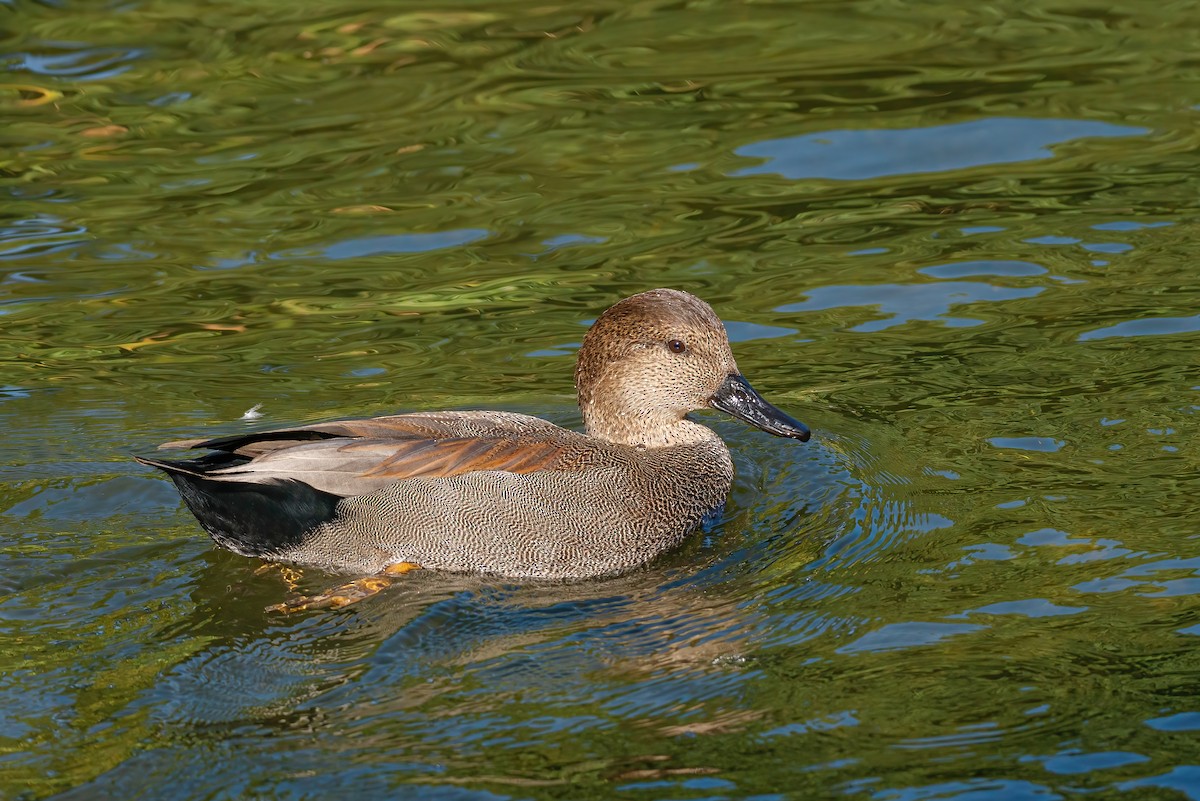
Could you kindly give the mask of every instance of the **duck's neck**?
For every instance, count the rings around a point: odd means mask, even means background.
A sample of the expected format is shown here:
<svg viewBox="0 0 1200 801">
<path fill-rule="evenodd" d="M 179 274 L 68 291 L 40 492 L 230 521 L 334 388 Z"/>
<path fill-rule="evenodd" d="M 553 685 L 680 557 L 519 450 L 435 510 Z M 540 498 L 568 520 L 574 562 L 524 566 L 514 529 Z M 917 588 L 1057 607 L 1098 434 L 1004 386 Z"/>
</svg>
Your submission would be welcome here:
<svg viewBox="0 0 1200 801">
<path fill-rule="evenodd" d="M 609 442 L 643 448 L 659 448 L 691 445 L 716 440 L 720 438 L 711 429 L 674 413 L 625 407 L 623 411 L 604 411 L 591 404 L 581 403 L 581 408 L 588 435 Z"/>
</svg>

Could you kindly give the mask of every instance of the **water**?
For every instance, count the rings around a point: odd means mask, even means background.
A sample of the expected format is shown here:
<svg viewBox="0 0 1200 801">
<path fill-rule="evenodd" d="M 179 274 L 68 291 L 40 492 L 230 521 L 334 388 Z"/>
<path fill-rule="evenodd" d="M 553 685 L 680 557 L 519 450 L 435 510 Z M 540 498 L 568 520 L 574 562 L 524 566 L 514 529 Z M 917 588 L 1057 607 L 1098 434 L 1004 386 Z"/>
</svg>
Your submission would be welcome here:
<svg viewBox="0 0 1200 801">
<path fill-rule="evenodd" d="M 1200 94 L 1195 3 L 998 2 L 455 4 L 16 3 L 9 2 L 0 59 L 0 427 L 0 797 L 322 798 L 354 792 L 437 799 L 1007 799 L 1200 797 L 1200 542 L 1196 520 L 1200 286 L 1195 277 Z M 264 607 L 333 581 L 318 571 L 284 571 L 211 548 L 166 481 L 128 459 L 164 440 L 335 417 L 442 408 L 509 408 L 577 426 L 570 372 L 586 324 L 618 297 L 664 284 L 708 299 L 728 323 L 741 367 L 763 393 L 817 432 L 805 446 L 705 414 L 733 448 L 739 478 L 722 520 L 665 559 L 624 577 L 561 587 L 419 573 L 353 609 L 278 616 Z"/>
</svg>

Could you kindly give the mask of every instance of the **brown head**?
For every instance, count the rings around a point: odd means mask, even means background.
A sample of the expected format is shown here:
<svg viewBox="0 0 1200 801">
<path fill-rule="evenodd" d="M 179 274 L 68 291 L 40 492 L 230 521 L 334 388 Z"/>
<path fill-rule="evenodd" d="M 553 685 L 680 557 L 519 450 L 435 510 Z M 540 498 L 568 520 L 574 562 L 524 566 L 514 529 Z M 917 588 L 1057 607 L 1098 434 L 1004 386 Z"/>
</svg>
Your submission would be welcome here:
<svg viewBox="0 0 1200 801">
<path fill-rule="evenodd" d="M 739 373 L 722 323 L 708 304 L 688 293 L 670 289 L 656 289 L 624 299 L 605 311 L 588 330 L 579 353 L 575 376 L 580 406 L 589 434 L 609 441 L 650 446 L 677 444 L 695 438 L 692 424 L 681 425 L 687 412 L 708 407 L 719 408 L 770 433 L 806 441 L 809 435 L 808 429 L 762 399 Z"/>
</svg>

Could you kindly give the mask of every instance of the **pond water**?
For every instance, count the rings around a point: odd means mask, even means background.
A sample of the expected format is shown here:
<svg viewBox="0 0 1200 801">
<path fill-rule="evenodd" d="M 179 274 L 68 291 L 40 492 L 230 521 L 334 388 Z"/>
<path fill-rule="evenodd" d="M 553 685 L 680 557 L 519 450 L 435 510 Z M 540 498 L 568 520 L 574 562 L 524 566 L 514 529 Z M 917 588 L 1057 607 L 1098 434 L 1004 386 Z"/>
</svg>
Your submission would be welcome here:
<svg viewBox="0 0 1200 801">
<path fill-rule="evenodd" d="M 1200 798 L 1200 520 L 1198 512 L 1200 17 L 1194 2 L 1088 4 L 1079 0 L 763 2 L 395 3 L 5 0 L 0 60 L 0 510 L 0 798 L 330 798 L 356 793 L 435 799 L 933 799 Z M 765 396 L 814 428 L 808 445 L 773 438 L 715 414 L 700 415 L 730 442 L 739 475 L 723 517 L 672 555 L 623 577 L 558 586 L 418 572 L 356 607 L 280 616 L 264 607 L 334 581 L 318 570 L 284 571 L 213 548 L 164 478 L 130 460 L 166 440 L 324 419 L 438 408 L 504 408 L 574 425 L 573 356 L 588 322 L 619 297 L 658 285 L 689 289 L 726 319 L 741 367 Z"/>
</svg>

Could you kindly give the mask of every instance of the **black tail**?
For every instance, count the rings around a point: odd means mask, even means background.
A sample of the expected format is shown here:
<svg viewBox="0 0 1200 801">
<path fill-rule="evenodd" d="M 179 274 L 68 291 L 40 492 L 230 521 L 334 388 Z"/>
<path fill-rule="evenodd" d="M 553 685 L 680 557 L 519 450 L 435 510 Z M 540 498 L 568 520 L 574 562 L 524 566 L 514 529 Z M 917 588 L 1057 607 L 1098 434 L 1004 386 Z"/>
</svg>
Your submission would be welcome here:
<svg viewBox="0 0 1200 801">
<path fill-rule="evenodd" d="M 335 517 L 335 507 L 340 498 L 295 480 L 277 480 L 267 483 L 220 480 L 208 477 L 204 472 L 218 466 L 230 466 L 246 459 L 222 452 L 191 460 L 172 461 L 135 457 L 138 462 L 163 470 L 171 478 L 187 506 L 218 545 L 246 556 L 271 557 L 301 545 L 309 531 Z"/>
</svg>

